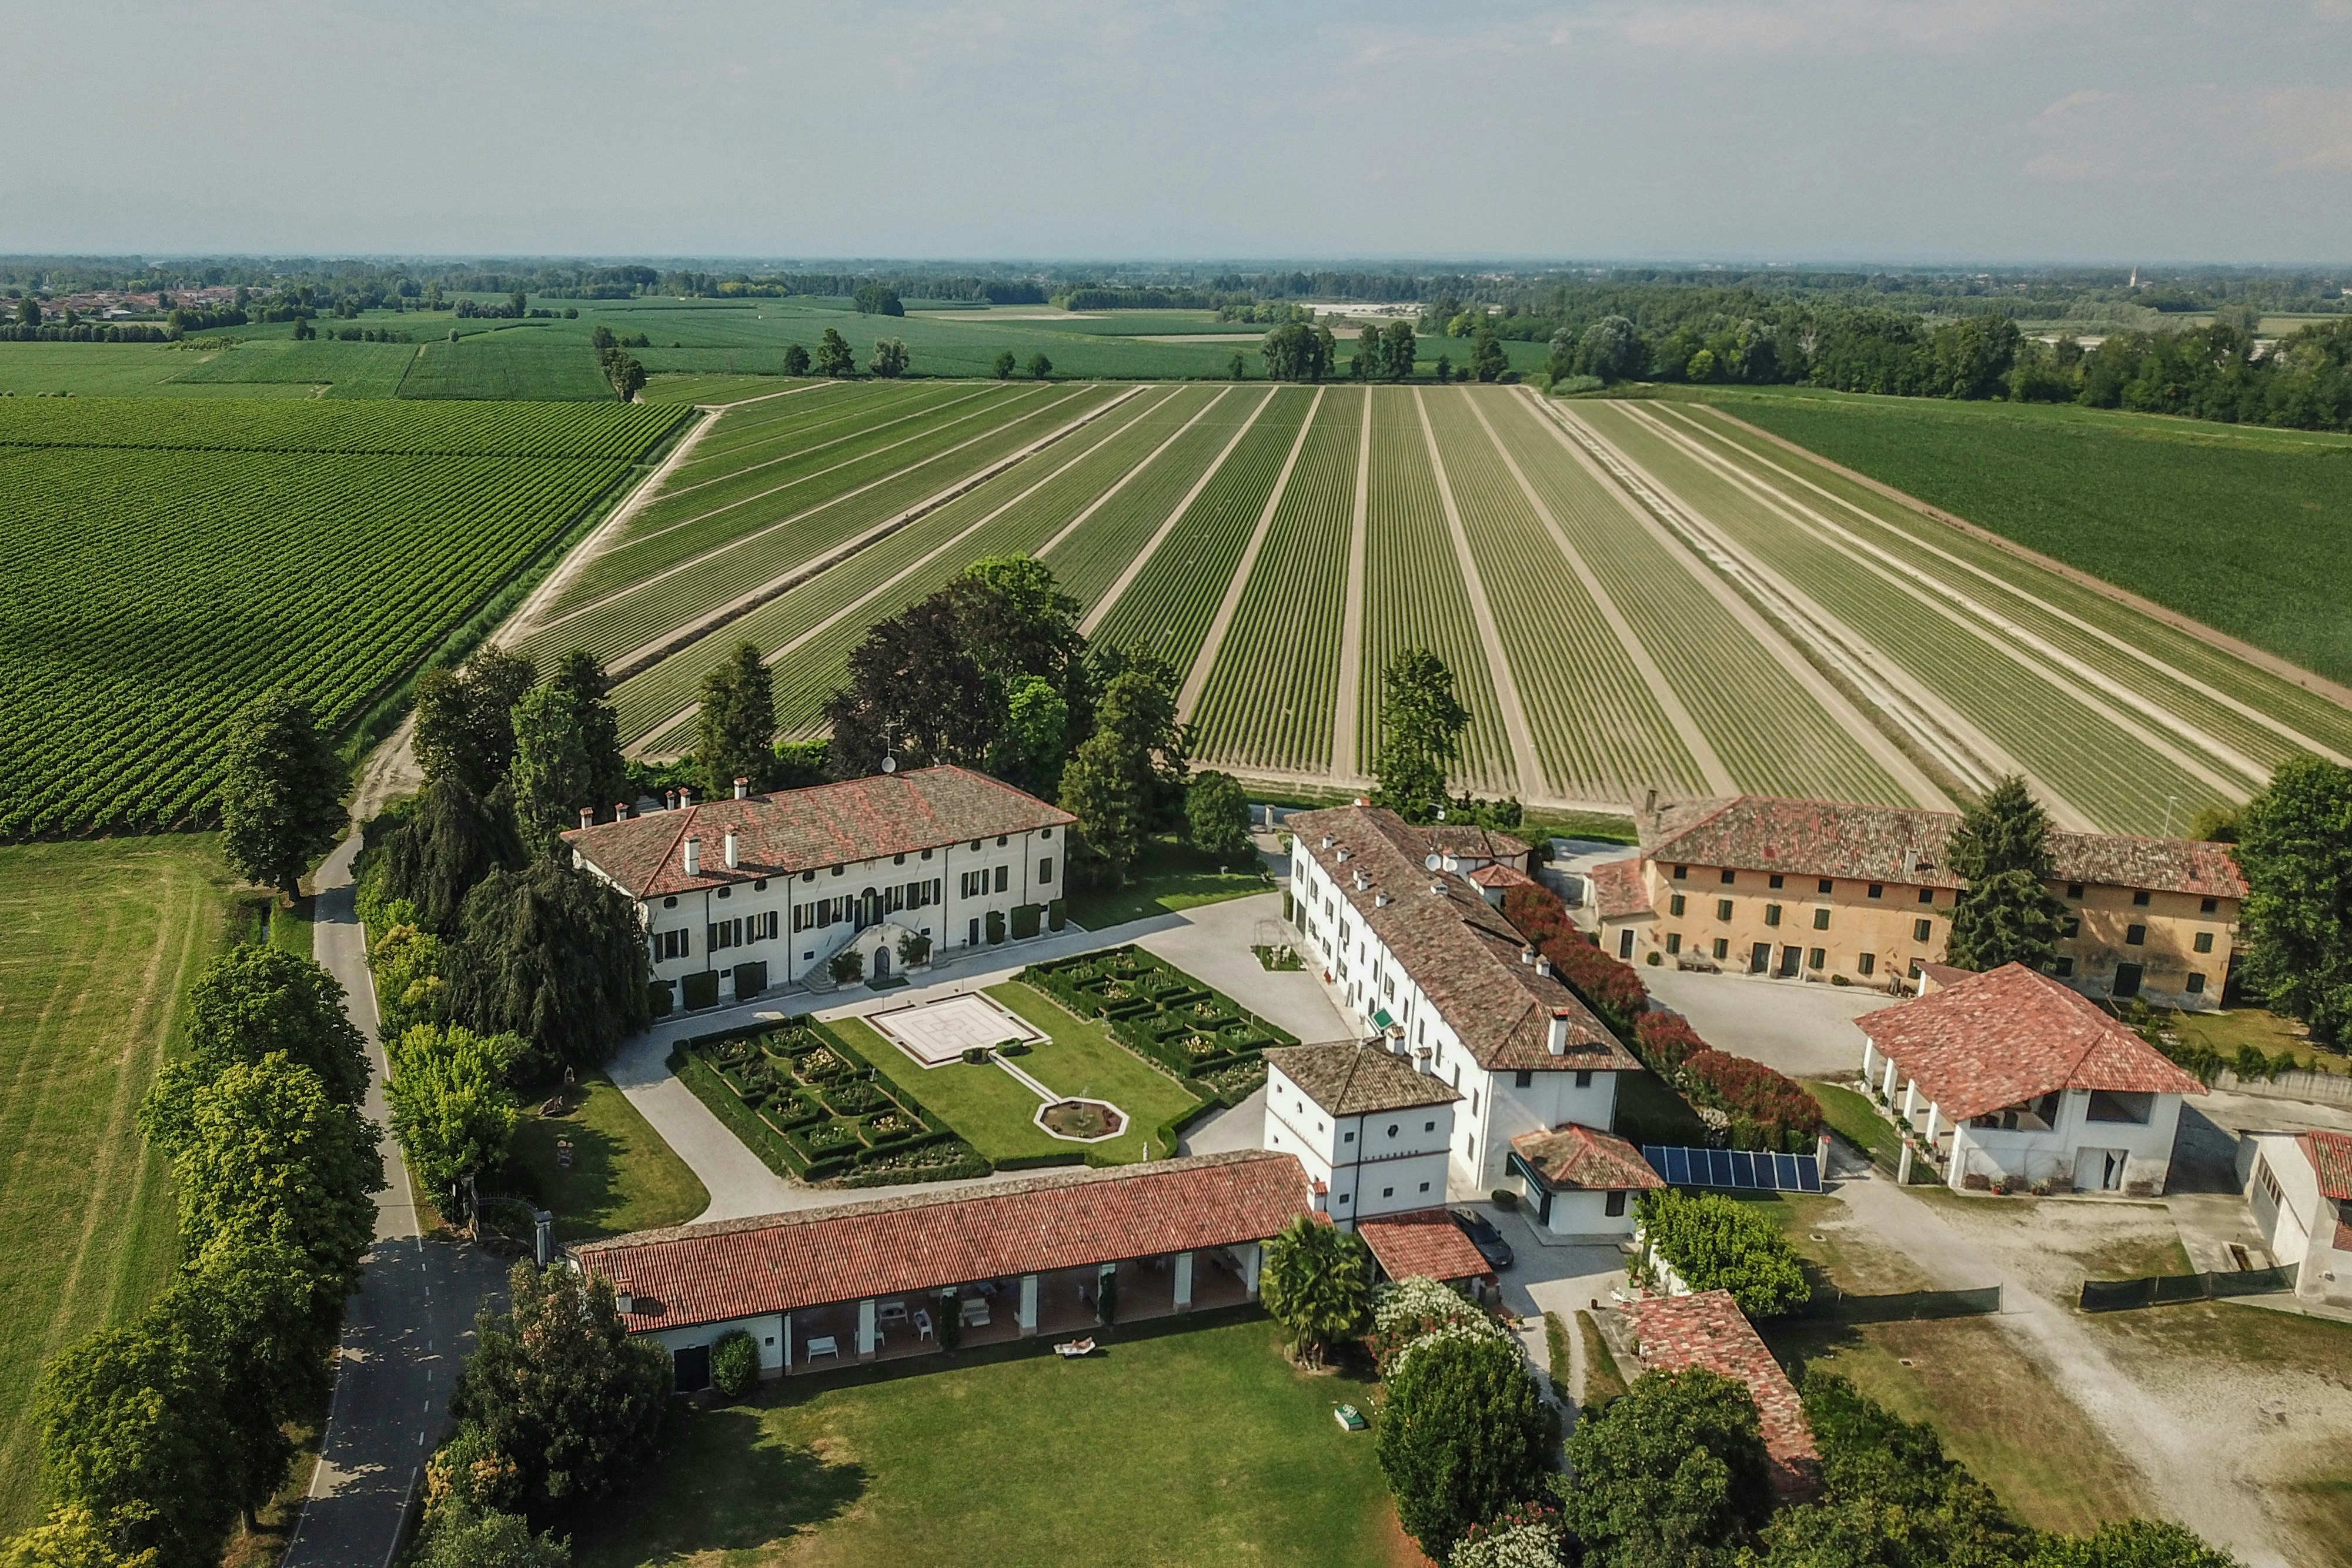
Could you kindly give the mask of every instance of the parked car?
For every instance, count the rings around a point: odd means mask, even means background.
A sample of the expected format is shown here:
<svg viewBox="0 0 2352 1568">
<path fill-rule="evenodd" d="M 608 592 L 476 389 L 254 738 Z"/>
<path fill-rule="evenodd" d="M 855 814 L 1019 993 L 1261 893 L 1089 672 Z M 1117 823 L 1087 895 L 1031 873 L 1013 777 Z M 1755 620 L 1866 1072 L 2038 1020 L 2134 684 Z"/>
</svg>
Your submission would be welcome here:
<svg viewBox="0 0 2352 1568">
<path fill-rule="evenodd" d="M 1455 1210 L 1451 1212 L 1454 1219 L 1473 1242 L 1490 1267 L 1497 1270 L 1509 1269 L 1515 1262 L 1515 1251 L 1492 1223 L 1474 1211 Z"/>
</svg>

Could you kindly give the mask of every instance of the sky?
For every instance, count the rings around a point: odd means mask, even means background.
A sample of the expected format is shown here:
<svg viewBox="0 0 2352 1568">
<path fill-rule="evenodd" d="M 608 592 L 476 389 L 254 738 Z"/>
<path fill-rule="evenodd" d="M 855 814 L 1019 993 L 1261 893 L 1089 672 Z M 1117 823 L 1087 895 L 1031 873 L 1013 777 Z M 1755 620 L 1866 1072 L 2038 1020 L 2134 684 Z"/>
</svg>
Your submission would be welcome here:
<svg viewBox="0 0 2352 1568">
<path fill-rule="evenodd" d="M 1411 5 L 1382 0 L 1068 0 L 809 5 L 792 0 L 187 0 L 0 1 L 0 252 L 1058 259 L 1335 258 L 2338 264 L 2352 260 L 2352 0 L 1460 0 Z"/>
</svg>

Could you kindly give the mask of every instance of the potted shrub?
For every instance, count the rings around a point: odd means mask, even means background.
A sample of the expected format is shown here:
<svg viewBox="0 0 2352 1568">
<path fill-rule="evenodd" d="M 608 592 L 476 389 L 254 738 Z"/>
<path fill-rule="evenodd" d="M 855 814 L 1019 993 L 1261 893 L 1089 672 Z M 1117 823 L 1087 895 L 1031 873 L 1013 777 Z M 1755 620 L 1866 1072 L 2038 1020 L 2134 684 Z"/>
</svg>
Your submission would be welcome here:
<svg viewBox="0 0 2352 1568">
<path fill-rule="evenodd" d="M 753 1336 L 746 1331 L 733 1330 L 722 1336 L 713 1346 L 710 1360 L 710 1375 L 713 1387 L 728 1399 L 740 1399 L 751 1392 L 759 1377 L 759 1350 Z"/>
<path fill-rule="evenodd" d="M 933 943 L 930 937 L 920 933 L 909 931 L 901 936 L 897 946 L 897 954 L 902 965 L 910 969 L 927 966 L 931 956 Z"/>
<path fill-rule="evenodd" d="M 990 911 L 986 917 L 986 940 L 989 945 L 1000 945 L 1004 941 L 1006 933 L 1004 915 L 1000 911 Z"/>
<path fill-rule="evenodd" d="M 827 972 L 835 985 L 844 987 L 856 984 L 863 977 L 864 967 L 862 956 L 852 947 L 845 947 L 832 956 L 827 965 Z"/>
</svg>

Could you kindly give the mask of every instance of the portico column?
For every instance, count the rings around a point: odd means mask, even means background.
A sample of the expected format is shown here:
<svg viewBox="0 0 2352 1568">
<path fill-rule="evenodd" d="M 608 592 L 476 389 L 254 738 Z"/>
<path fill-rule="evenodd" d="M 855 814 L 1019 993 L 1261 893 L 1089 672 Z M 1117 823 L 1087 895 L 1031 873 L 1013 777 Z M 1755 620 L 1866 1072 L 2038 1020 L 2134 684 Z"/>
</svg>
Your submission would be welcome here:
<svg viewBox="0 0 2352 1568">
<path fill-rule="evenodd" d="M 856 1333 L 856 1353 L 861 1359 L 870 1358 L 877 1354 L 878 1334 L 877 1322 L 877 1301 L 868 1297 L 858 1303 L 858 1325 Z"/>
<path fill-rule="evenodd" d="M 782 1370 L 789 1375 L 793 1364 L 793 1336 L 792 1314 L 788 1312 L 782 1316 Z"/>
<path fill-rule="evenodd" d="M 1903 1114 L 1905 1120 L 1907 1124 L 1916 1113 L 1918 1086 L 1916 1078 L 1910 1078 L 1906 1082 L 1904 1093 Z"/>
<path fill-rule="evenodd" d="M 1188 1250 L 1176 1255 L 1173 1269 L 1173 1307 L 1178 1312 L 1189 1311 L 1192 1299 L 1193 1268 L 1193 1253 Z"/>
<path fill-rule="evenodd" d="M 1037 1331 L 1038 1318 L 1039 1278 L 1034 1273 L 1022 1276 L 1020 1283 L 1017 1320 L 1020 1333 L 1024 1336 L 1033 1336 Z"/>
<path fill-rule="evenodd" d="M 1940 1107 L 1938 1103 L 1931 1100 L 1928 1106 L 1926 1136 L 1931 1153 L 1937 1151 Z"/>
<path fill-rule="evenodd" d="M 1872 1041 L 1866 1035 L 1864 1040 L 1862 1058 L 1861 1079 L 1866 1084 L 1870 1082 L 1876 1069 L 1876 1054 Z"/>
<path fill-rule="evenodd" d="M 1897 1069 L 1897 1064 L 1891 1059 L 1887 1059 L 1881 1086 L 1881 1097 L 1891 1103 L 1893 1097 Z"/>
<path fill-rule="evenodd" d="M 1244 1281 L 1246 1297 L 1251 1300 L 1258 1299 L 1263 1249 L 1261 1243 L 1250 1243 L 1244 1254 Z"/>
</svg>

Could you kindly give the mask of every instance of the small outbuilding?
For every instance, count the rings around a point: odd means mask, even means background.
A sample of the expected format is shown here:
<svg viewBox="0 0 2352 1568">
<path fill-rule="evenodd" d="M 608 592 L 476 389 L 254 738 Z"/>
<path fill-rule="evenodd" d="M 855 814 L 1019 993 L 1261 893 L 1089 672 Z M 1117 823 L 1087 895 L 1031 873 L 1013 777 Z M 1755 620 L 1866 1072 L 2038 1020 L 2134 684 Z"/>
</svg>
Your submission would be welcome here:
<svg viewBox="0 0 2352 1568">
<path fill-rule="evenodd" d="M 2252 1133 L 2240 1142 L 2240 1173 L 2252 1214 L 2277 1264 L 2297 1267 L 2296 1295 L 2312 1300 L 2352 1301 L 2352 1135 L 2328 1130 L 2300 1133 Z"/>
<path fill-rule="evenodd" d="M 1426 1276 L 1477 1298 L 1496 1284 L 1496 1276 L 1477 1248 L 1445 1208 L 1433 1207 L 1362 1221 L 1357 1228 L 1384 1278 L 1391 1281 Z"/>
<path fill-rule="evenodd" d="M 2036 1186 L 2148 1197 L 2164 1192 L 2184 1096 L 2207 1092 L 2203 1085 L 2091 999 L 2038 971 L 2013 963 L 1980 975 L 1954 971 L 1916 999 L 1864 1015 L 1855 1021 L 1864 1036 L 1861 1075 L 1865 1091 L 1901 1124 L 1912 1130 L 1953 1189 Z"/>
<path fill-rule="evenodd" d="M 1787 1501 L 1816 1493 L 1820 1483 L 1818 1449 L 1796 1388 L 1727 1291 L 1712 1291 L 1628 1301 L 1623 1316 L 1637 1341 L 1637 1354 L 1645 1367 L 1670 1373 L 1698 1366 L 1745 1385 L 1756 1405 L 1776 1493 Z"/>
<path fill-rule="evenodd" d="M 1444 1203 L 1447 1194 L 1448 1155 L 1458 1092 L 1376 1040 L 1305 1045 L 1268 1050 L 1264 1146 L 1298 1158 L 1314 1186 L 1319 1206 L 1345 1228 L 1382 1214 L 1402 1214 Z"/>
<path fill-rule="evenodd" d="M 1527 1133 L 1512 1139 L 1508 1167 L 1517 1177 L 1536 1226 L 1560 1237 L 1591 1241 L 1612 1241 L 1631 1235 L 1634 1223 L 1634 1197 L 1641 1192 L 1666 1185 L 1633 1145 L 1613 1134 L 1570 1123 L 1553 1130 Z"/>
</svg>

